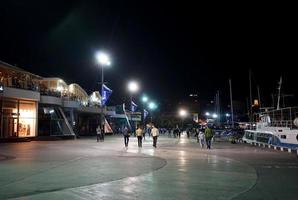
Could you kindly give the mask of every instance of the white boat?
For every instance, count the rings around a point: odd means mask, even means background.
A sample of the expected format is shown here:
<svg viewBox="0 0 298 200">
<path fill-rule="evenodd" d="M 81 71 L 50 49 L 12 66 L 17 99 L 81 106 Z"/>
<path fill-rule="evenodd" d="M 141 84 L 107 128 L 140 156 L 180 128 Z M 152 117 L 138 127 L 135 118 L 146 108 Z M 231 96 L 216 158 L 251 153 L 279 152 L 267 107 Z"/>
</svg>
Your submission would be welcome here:
<svg viewBox="0 0 298 200">
<path fill-rule="evenodd" d="M 265 112 L 257 114 L 257 122 L 254 130 L 246 130 L 243 137 L 243 141 L 247 143 L 258 143 L 272 145 L 276 146 L 295 150 L 296 148 L 298 151 L 298 107 L 280 108 L 280 98 L 282 82 L 282 76 L 279 82 L 277 106 L 275 110 Z"/>
<path fill-rule="evenodd" d="M 257 116 L 259 116 L 258 122 L 256 123 L 255 130 L 246 130 L 243 137 L 243 141 L 246 143 L 261 143 L 295 150 L 294 149 L 298 150 L 298 107 L 290 107 L 288 108 L 284 108 L 261 113 Z"/>
</svg>

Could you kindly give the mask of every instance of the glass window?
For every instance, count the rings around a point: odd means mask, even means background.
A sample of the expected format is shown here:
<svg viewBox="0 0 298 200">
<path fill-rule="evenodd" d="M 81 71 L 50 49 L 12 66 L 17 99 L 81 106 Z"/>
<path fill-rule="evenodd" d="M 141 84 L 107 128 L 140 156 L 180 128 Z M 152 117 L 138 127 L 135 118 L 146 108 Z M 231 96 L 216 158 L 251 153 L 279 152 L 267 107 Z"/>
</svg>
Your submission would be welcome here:
<svg viewBox="0 0 298 200">
<path fill-rule="evenodd" d="M 36 123 L 36 102 L 26 101 L 20 101 L 19 108 L 19 126 L 18 124 L 19 130 L 19 137 L 23 137 L 34 136 L 36 135 L 36 129 L 35 131 Z"/>
</svg>

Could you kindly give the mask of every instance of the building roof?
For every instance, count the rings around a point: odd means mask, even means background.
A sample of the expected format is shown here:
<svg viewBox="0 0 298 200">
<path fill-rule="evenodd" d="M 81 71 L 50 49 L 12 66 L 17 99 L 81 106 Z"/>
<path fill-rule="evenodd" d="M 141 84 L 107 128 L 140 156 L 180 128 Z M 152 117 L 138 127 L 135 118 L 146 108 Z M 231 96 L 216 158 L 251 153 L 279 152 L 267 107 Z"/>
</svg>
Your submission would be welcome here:
<svg viewBox="0 0 298 200">
<path fill-rule="evenodd" d="M 0 67 L 2 67 L 9 70 L 12 70 L 23 73 L 33 76 L 36 78 L 41 79 L 42 77 L 38 75 L 34 74 L 31 73 L 18 67 L 14 66 L 0 60 Z"/>
</svg>

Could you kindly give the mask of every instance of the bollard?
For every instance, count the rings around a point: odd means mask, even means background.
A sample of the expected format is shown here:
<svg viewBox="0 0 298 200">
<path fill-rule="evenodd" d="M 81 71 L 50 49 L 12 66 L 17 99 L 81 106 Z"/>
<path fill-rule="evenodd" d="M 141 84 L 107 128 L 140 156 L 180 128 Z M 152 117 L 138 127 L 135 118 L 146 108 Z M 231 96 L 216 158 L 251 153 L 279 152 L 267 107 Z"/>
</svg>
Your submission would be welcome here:
<svg viewBox="0 0 298 200">
<path fill-rule="evenodd" d="M 277 150 L 277 148 L 278 147 L 274 146 L 274 150 Z"/>
<path fill-rule="evenodd" d="M 291 149 L 289 147 L 288 149 L 288 153 L 291 153 Z"/>
<path fill-rule="evenodd" d="M 284 148 L 282 147 L 279 148 L 281 149 L 279 150 L 284 151 Z"/>
</svg>

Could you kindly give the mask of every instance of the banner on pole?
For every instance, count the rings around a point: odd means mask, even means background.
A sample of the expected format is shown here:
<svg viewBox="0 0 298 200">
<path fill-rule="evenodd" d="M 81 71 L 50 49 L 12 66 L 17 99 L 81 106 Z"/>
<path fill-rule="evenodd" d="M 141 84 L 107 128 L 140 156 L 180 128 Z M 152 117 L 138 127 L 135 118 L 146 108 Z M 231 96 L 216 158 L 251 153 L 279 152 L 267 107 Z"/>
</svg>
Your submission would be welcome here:
<svg viewBox="0 0 298 200">
<path fill-rule="evenodd" d="M 131 111 L 134 112 L 137 110 L 137 104 L 135 104 L 132 100 L 131 103 Z"/>
<path fill-rule="evenodd" d="M 112 93 L 112 90 L 107 87 L 107 86 L 103 84 L 102 86 L 101 105 L 104 106 L 105 106 L 105 105 Z"/>
</svg>

